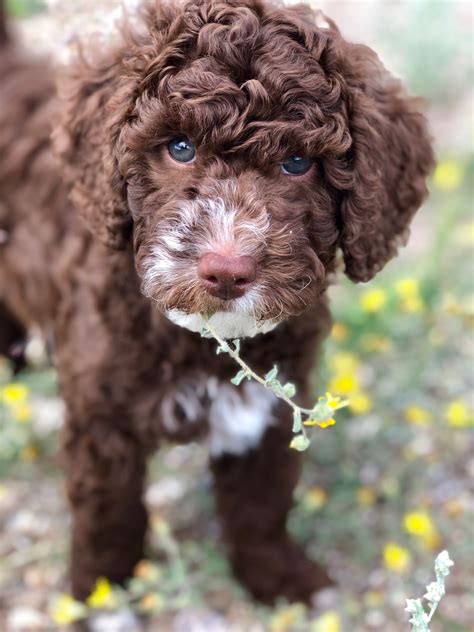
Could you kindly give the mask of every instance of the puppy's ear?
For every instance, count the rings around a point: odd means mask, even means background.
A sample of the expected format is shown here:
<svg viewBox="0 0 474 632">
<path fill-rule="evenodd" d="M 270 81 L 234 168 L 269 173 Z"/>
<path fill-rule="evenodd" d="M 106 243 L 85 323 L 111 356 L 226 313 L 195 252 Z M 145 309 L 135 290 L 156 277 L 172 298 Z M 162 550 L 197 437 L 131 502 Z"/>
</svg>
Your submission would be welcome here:
<svg viewBox="0 0 474 632">
<path fill-rule="evenodd" d="M 119 85 L 119 64 L 115 63 L 90 65 L 80 57 L 69 72 L 60 79 L 60 93 L 62 97 L 62 118 L 54 133 L 54 144 L 63 166 L 66 179 L 71 187 L 70 196 L 77 210 L 90 230 L 107 246 L 116 249 L 125 249 L 130 236 L 132 223 L 126 199 L 126 185 L 119 171 L 119 133 L 130 107 L 130 100 L 126 84 Z"/>
<path fill-rule="evenodd" d="M 340 42 L 341 84 L 346 94 L 347 117 L 352 144 L 344 165 L 344 190 L 340 195 L 341 248 L 344 256 L 346 274 L 354 281 L 368 281 L 396 254 L 397 248 L 407 238 L 409 223 L 427 193 L 425 181 L 434 164 L 433 154 L 425 118 L 419 111 L 420 101 L 405 94 L 400 82 L 391 76 L 383 67 L 376 55 L 367 47 Z M 335 173 L 332 179 L 336 183 L 339 175 Z"/>
</svg>

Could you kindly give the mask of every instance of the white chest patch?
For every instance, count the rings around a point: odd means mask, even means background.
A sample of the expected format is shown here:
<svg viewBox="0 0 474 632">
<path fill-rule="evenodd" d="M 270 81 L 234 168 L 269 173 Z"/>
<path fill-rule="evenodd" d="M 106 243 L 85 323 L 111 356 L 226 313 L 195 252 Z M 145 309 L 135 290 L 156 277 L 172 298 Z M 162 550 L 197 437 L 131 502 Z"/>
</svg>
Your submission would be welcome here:
<svg viewBox="0 0 474 632">
<path fill-rule="evenodd" d="M 269 320 L 261 322 L 257 322 L 250 313 L 223 312 L 217 312 L 210 317 L 209 322 L 221 337 L 225 339 L 232 339 L 246 337 L 253 337 L 260 333 L 266 333 L 272 330 L 278 325 L 278 321 L 274 320 Z M 174 323 L 195 332 L 199 332 L 204 328 L 206 324 L 201 314 L 186 314 L 178 310 L 173 309 L 166 312 L 167 317 Z"/>
<path fill-rule="evenodd" d="M 258 445 L 267 427 L 273 424 L 272 408 L 276 401 L 275 396 L 261 385 L 254 382 L 244 382 L 238 387 L 228 384 L 219 383 L 215 380 L 209 380 L 208 389 L 211 400 L 209 415 L 210 432 L 209 437 L 209 447 L 212 457 L 218 457 L 224 454 L 242 455 Z"/>
</svg>

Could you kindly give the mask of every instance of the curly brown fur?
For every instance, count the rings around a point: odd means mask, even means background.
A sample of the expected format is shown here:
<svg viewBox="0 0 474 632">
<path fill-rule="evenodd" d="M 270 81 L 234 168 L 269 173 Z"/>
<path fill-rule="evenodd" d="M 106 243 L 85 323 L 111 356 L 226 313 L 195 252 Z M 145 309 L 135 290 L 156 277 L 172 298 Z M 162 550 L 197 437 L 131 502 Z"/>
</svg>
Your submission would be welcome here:
<svg viewBox="0 0 474 632">
<path fill-rule="evenodd" d="M 242 354 L 257 371 L 266 371 L 274 364 L 297 384 L 302 402 L 308 398 L 308 379 L 318 346 L 330 327 L 325 291 L 335 269 L 337 249 L 342 249 L 347 274 L 355 281 L 367 281 L 393 256 L 426 192 L 425 179 L 434 162 L 425 123 L 417 104 L 385 70 L 371 49 L 344 41 L 334 24 L 318 28 L 315 14 L 305 6 L 288 9 L 256 0 L 204 1 L 181 6 L 150 1 L 143 9 L 140 28 L 125 28 L 117 44 L 100 53 L 87 45 L 61 82 L 61 105 L 55 100 L 49 65 L 30 62 L 9 45 L 0 56 L 0 229 L 9 237 L 0 247 L 0 299 L 25 327 L 33 322 L 54 333 L 61 391 L 68 407 L 63 449 L 73 520 L 71 579 L 75 596 L 85 598 L 98 575 L 122 582 L 141 556 L 147 520 L 142 498 L 147 459 L 163 437 L 186 441 L 201 436 L 209 439 L 219 514 L 234 571 L 256 597 L 270 603 L 278 595 L 302 601 L 330 581 L 324 571 L 308 560 L 286 533 L 286 519 L 299 469 L 299 455 L 288 448 L 292 424 L 288 411 L 246 383 L 238 389 L 227 384 L 236 369 L 228 357 L 214 355 L 214 343 L 170 322 L 166 315 L 192 329 L 199 328 L 199 313 L 213 315 L 227 336 L 237 322 L 241 334 L 270 331 L 242 342 Z M 258 277 L 245 295 L 231 300 L 206 293 L 197 273 L 197 264 L 207 251 L 251 257 L 258 266 Z M 184 133 L 197 147 L 197 159 L 189 164 L 177 164 L 168 153 L 167 143 Z M 312 167 L 302 176 L 286 176 L 279 165 L 292 154 L 312 158 Z M 62 114 L 53 138 L 64 178 L 53 162 L 48 136 L 57 107 Z"/>
</svg>

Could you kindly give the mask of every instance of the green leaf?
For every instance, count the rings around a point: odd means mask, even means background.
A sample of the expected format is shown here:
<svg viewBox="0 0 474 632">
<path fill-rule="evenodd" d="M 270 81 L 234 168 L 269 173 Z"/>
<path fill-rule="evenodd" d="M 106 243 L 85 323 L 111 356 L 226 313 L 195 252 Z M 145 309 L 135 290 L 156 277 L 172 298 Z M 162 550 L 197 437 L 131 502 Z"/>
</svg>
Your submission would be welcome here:
<svg viewBox="0 0 474 632">
<path fill-rule="evenodd" d="M 200 333 L 201 337 L 206 338 L 208 338 L 213 337 L 210 331 L 207 327 L 206 328 L 205 326 L 201 328 Z"/>
<path fill-rule="evenodd" d="M 238 386 L 248 375 L 246 371 L 242 368 L 230 381 L 231 381 L 231 383 Z"/>
<path fill-rule="evenodd" d="M 236 339 L 232 341 L 233 343 L 235 352 L 238 354 L 240 353 L 240 339 Z"/>
<path fill-rule="evenodd" d="M 302 428 L 302 419 L 301 412 L 299 409 L 295 409 L 293 413 L 293 426 L 292 431 L 295 433 L 300 432 Z"/>
<path fill-rule="evenodd" d="M 218 355 L 222 353 L 228 353 L 229 351 L 229 347 L 227 343 L 225 342 L 223 343 L 217 347 L 216 351 L 216 355 Z"/>
<path fill-rule="evenodd" d="M 310 445 L 310 441 L 304 435 L 300 434 L 293 438 L 293 439 L 290 444 L 290 448 L 292 448 L 298 451 L 305 451 L 308 447 Z"/>
<path fill-rule="evenodd" d="M 296 388 L 294 384 L 288 382 L 284 385 L 283 386 L 283 393 L 289 398 L 293 398 L 296 393 Z"/>
<path fill-rule="evenodd" d="M 276 377 L 278 373 L 278 369 L 276 365 L 274 365 L 272 369 L 266 374 L 264 379 L 265 379 L 266 382 L 272 382 Z"/>
</svg>

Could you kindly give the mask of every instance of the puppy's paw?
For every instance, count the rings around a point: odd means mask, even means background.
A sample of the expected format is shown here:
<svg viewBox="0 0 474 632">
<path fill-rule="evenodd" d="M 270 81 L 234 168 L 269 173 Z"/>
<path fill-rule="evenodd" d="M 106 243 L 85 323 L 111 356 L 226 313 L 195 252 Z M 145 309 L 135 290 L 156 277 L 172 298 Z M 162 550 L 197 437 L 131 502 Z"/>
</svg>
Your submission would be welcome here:
<svg viewBox="0 0 474 632">
<path fill-rule="evenodd" d="M 280 540 L 269 542 L 265 541 L 249 542 L 239 546 L 234 552 L 231 559 L 234 572 L 237 577 L 255 598 L 263 603 L 272 604 L 277 597 L 284 597 L 291 602 L 300 602 L 310 604 L 314 593 L 334 584 L 324 569 L 309 559 L 297 544 L 286 537 Z"/>
</svg>

